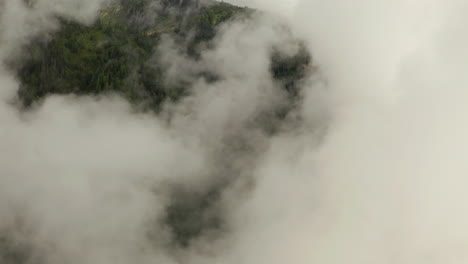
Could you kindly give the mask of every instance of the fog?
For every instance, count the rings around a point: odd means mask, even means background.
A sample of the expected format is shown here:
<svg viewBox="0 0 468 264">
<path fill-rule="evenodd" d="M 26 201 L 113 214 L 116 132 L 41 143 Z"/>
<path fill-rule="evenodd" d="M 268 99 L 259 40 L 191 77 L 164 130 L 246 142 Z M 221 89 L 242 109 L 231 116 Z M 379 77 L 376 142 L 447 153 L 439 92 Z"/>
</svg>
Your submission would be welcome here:
<svg viewBox="0 0 468 264">
<path fill-rule="evenodd" d="M 174 41 L 167 37 L 158 48 L 169 74 L 168 82 L 190 79 L 194 93 L 180 102 L 166 105 L 160 115 L 136 112 L 123 98 L 111 95 L 99 97 L 51 96 L 25 112 L 14 104 L 19 83 L 14 73 L 4 66 L 0 69 L 0 227 L 3 263 L 123 263 L 283 263 L 364 264 L 368 263 L 459 264 L 467 262 L 468 216 L 466 185 L 468 144 L 467 89 L 468 36 L 462 33 L 467 22 L 468 4 L 458 0 L 372 0 L 341 1 L 337 0 L 300 0 L 296 2 L 271 0 L 253 2 L 252 6 L 277 14 L 281 18 L 259 15 L 250 22 L 231 22 L 221 27 L 215 40 L 215 48 L 203 51 L 200 60 L 195 61 L 180 53 Z M 31 6 L 17 0 L 4 0 L 0 5 L 0 59 L 3 63 L 22 54 L 21 46 L 36 37 L 45 37 L 59 28 L 56 14 L 86 24 L 92 23 L 103 1 L 37 0 Z M 220 188 L 213 214 L 221 215 L 224 227 L 201 234 L 186 249 L 174 245 L 170 227 L 162 221 L 173 198 L 173 185 L 200 194 L 215 187 Z M 267 114 L 285 103 L 286 97 L 269 73 L 269 50 L 279 47 L 290 53 L 296 48 L 291 42 L 291 34 L 305 41 L 319 70 L 303 83 L 300 103 L 286 120 L 271 119 Z M 215 72 L 223 81 L 212 83 L 196 78 L 194 73 L 205 70 Z M 292 32 L 282 30 L 279 24 L 288 22 Z M 269 125 L 278 129 L 278 133 L 267 133 Z"/>
<path fill-rule="evenodd" d="M 247 263 L 464 263 L 467 257 L 464 248 L 467 235 L 465 195 L 466 173 L 465 157 L 467 120 L 464 114 L 466 77 L 461 74 L 465 69 L 466 37 L 459 31 L 466 22 L 462 15 L 467 6 L 459 1 L 352 1 L 302 1 L 292 21 L 301 35 L 307 38 L 316 60 L 327 81 L 329 108 L 334 118 L 328 128 L 326 137 L 319 148 L 306 149 L 299 157 L 288 162 L 286 152 L 295 150 L 284 146 L 294 146 L 289 138 L 274 139 L 279 148 L 273 148 L 260 173 L 262 180 L 242 217 L 249 219 L 240 226 L 241 245 L 236 257 L 249 256 Z M 314 106 L 307 105 L 307 97 L 303 115 L 314 113 Z M 310 138 L 306 134 L 301 140 L 305 146 Z"/>
</svg>

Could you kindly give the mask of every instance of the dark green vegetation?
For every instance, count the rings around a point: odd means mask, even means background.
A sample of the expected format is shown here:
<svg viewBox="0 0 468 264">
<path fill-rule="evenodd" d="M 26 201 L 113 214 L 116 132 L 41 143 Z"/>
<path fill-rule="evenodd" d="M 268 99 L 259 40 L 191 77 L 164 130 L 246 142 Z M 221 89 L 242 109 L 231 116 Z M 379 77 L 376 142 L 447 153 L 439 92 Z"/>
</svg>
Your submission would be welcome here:
<svg viewBox="0 0 468 264">
<path fill-rule="evenodd" d="M 186 0 L 180 6 L 178 1 L 165 0 L 162 5 L 152 10 L 148 0 L 123 0 L 120 4 L 108 8 L 102 11 L 98 20 L 92 26 L 84 26 L 61 18 L 62 30 L 56 33 L 50 41 L 37 40 L 26 48 L 27 60 L 20 67 L 19 74 L 22 84 L 19 95 L 24 105 L 27 106 L 48 94 L 101 94 L 107 92 L 117 92 L 135 104 L 142 106 L 146 109 L 158 110 L 164 100 L 176 100 L 187 92 L 188 85 L 169 86 L 164 80 L 164 69 L 153 63 L 155 54 L 154 49 L 163 34 L 171 34 L 174 38 L 187 41 L 186 53 L 196 59 L 199 44 L 208 43 L 215 36 L 218 25 L 236 16 L 249 14 L 253 10 L 217 2 L 207 6 L 193 7 L 197 4 Z M 293 90 L 295 80 L 300 79 L 303 72 L 301 65 L 309 63 L 309 56 L 300 55 L 292 58 L 284 58 L 274 55 L 272 71 L 277 79 L 286 80 L 287 90 Z M 150 58 L 154 58 L 150 64 Z"/>
<path fill-rule="evenodd" d="M 163 102 L 168 100 L 175 101 L 190 93 L 190 83 L 179 82 L 175 84 L 166 82 L 164 66 L 158 64 L 158 55 L 155 50 L 163 34 L 169 34 L 177 41 L 184 43 L 184 53 L 195 60 L 199 57 L 200 47 L 209 48 L 219 25 L 229 20 L 241 17 L 248 18 L 254 10 L 217 2 L 207 5 L 201 5 L 196 1 L 162 0 L 160 5 L 154 6 L 154 0 L 122 0 L 118 5 L 111 6 L 101 11 L 98 21 L 88 27 L 59 18 L 63 27 L 48 40 L 36 40 L 26 48 L 26 58 L 20 65 L 18 74 L 22 84 L 18 94 L 22 104 L 26 107 L 50 94 L 98 95 L 108 93 L 117 93 L 126 98 L 141 110 L 158 112 Z M 173 202 L 168 208 L 166 221 L 173 234 L 174 240 L 180 246 L 189 246 L 190 242 L 204 232 L 220 228 L 222 220 L 216 213 L 216 199 L 221 191 L 230 182 L 223 182 L 201 194 L 182 193 L 175 191 Z M 295 56 L 287 56 L 271 51 L 271 74 L 282 86 L 289 96 L 291 103 L 286 108 L 274 109 L 260 117 L 255 117 L 255 129 L 274 131 L 271 120 L 282 119 L 299 98 L 299 83 L 307 72 L 311 57 L 304 48 Z M 234 130 L 233 136 L 226 137 L 226 142 L 241 142 L 234 144 L 226 144 L 226 148 L 217 150 L 221 153 L 236 153 L 240 158 L 254 156 L 249 149 L 251 143 L 248 138 L 238 138 Z M 240 174 L 235 168 L 230 168 L 230 161 L 217 161 L 218 167 L 214 174 L 229 176 Z M 216 81 L 216 76 L 210 77 L 210 73 L 200 73 L 200 76 L 212 82 Z M 247 146 L 240 150 L 232 149 L 235 144 Z M 4 242 L 0 237 L 0 248 Z M 19 258 L 13 254 L 9 258 Z"/>
<path fill-rule="evenodd" d="M 172 34 L 176 37 L 187 39 L 190 33 L 195 32 L 187 49 L 193 55 L 198 44 L 214 37 L 216 25 L 227 20 L 244 9 L 221 3 L 217 3 L 210 6 L 197 9 L 188 14 L 182 7 L 175 9 L 169 2 L 154 12 L 158 12 L 154 19 L 147 14 L 150 2 L 144 0 L 123 0 L 121 4 L 106 9 L 101 12 L 98 21 L 91 26 L 85 26 L 62 19 L 62 30 L 55 35 L 50 42 L 36 41 L 27 48 L 28 60 L 20 69 L 19 74 L 22 84 L 19 95 L 26 106 L 48 94 L 99 94 L 105 92 L 118 92 L 135 104 L 141 104 L 150 109 L 157 110 L 163 100 L 169 99 L 174 100 L 181 96 L 187 87 L 168 87 L 164 82 L 164 70 L 149 61 L 154 53 L 154 47 L 158 44 L 161 34 Z"/>
</svg>

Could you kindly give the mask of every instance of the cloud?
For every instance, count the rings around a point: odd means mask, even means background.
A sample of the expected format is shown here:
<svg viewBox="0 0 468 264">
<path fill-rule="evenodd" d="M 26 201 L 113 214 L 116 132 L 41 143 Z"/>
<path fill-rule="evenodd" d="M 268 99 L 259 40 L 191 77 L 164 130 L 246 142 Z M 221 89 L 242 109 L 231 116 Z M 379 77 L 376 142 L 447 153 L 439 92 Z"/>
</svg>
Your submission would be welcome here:
<svg viewBox="0 0 468 264">
<path fill-rule="evenodd" d="M 231 262 L 256 263 L 464 263 L 468 257 L 462 247 L 468 234 L 465 225 L 466 211 L 464 191 L 466 168 L 462 157 L 466 156 L 466 126 L 464 101 L 467 78 L 460 73 L 465 71 L 467 64 L 463 62 L 465 37 L 459 34 L 461 25 L 466 22 L 462 14 L 467 6 L 457 1 L 432 1 L 422 9 L 422 1 L 301 1 L 293 22 L 297 31 L 307 39 L 321 72 L 326 80 L 326 97 L 333 121 L 329 125 L 324 140 L 318 147 L 314 143 L 314 134 L 306 132 L 298 137 L 279 136 L 273 140 L 272 147 L 256 173 L 258 181 L 251 199 L 234 216 L 236 245 L 229 255 Z M 317 110 L 313 106 L 303 105 L 305 118 Z M 305 93 L 309 96 L 316 96 L 315 92 Z"/>
<path fill-rule="evenodd" d="M 270 55 L 274 46 L 291 46 L 291 33 L 282 29 L 279 22 L 267 17 L 259 17 L 252 21 L 227 24 L 221 29 L 212 49 L 203 51 L 199 62 L 174 51 L 170 45 L 160 45 L 168 69 L 177 69 L 178 75 L 168 75 L 174 79 L 186 76 L 192 87 L 192 94 L 178 103 L 167 106 L 159 116 L 147 113 L 137 113 L 124 99 L 111 95 L 98 97 L 50 96 L 26 110 L 20 110 L 12 103 L 19 85 L 14 74 L 6 67 L 0 71 L 2 89 L 0 121 L 5 125 L 0 129 L 1 162 L 0 171 L 1 201 L 0 240 L 4 245 L 0 250 L 1 261 L 14 263 L 21 260 L 33 263 L 173 263 L 185 253 L 179 252 L 174 244 L 174 227 L 167 223 L 168 208 L 184 199 L 179 189 L 185 190 L 197 199 L 214 190 L 220 198 L 227 186 L 239 186 L 240 190 L 253 176 L 251 172 L 256 165 L 256 161 L 269 145 L 266 128 L 280 122 L 271 113 L 284 104 L 286 95 L 272 78 L 270 71 Z M 37 37 L 43 37 L 59 29 L 58 16 L 87 24 L 92 23 L 104 1 L 46 1 L 31 2 L 6 1 L 2 11 L 0 57 L 3 62 L 21 54 L 22 46 Z M 210 82 L 196 76 L 196 72 L 213 71 L 220 79 L 216 82 Z M 218 215 L 230 210 L 219 198 L 211 211 Z M 215 242 L 203 233 L 194 248 L 199 248 Z M 201 218 L 211 212 L 203 212 Z M 187 62 L 191 67 L 182 67 Z M 294 50 L 282 48 L 285 52 Z"/>
<path fill-rule="evenodd" d="M 201 50 L 200 59 L 194 60 L 176 48 L 179 44 L 167 38 L 159 48 L 169 76 L 168 82 L 189 81 L 192 94 L 177 103 L 167 105 L 159 116 L 134 112 L 127 102 L 115 96 L 93 97 L 53 96 L 26 112 L 21 112 L 9 103 L 18 86 L 13 73 L 1 68 L 0 141 L 0 229 L 10 251 L 18 251 L 33 263 L 282 263 L 404 263 L 466 263 L 467 216 L 465 184 L 467 147 L 466 93 L 467 79 L 466 49 L 468 38 L 462 34 L 468 6 L 461 1 L 383 1 L 300 1 L 288 8 L 285 1 L 254 2 L 257 7 L 282 14 L 286 21 L 258 15 L 253 21 L 228 23 L 221 28 L 211 49 Z M 31 38 L 58 29 L 54 16 L 61 15 L 85 23 L 92 21 L 101 3 L 97 1 L 43 1 L 29 7 L 17 1 L 4 1 L 0 19 L 0 57 L 3 61 Z M 286 101 L 286 96 L 269 72 L 271 50 L 276 47 L 291 47 L 291 35 L 299 35 L 309 47 L 320 70 L 303 84 L 300 105 L 295 109 L 300 125 L 267 117 Z M 174 184 L 195 193 L 217 192 L 212 212 L 223 219 L 221 234 L 203 233 L 184 249 L 173 245 L 171 229 L 164 221 L 167 207 L 173 202 Z M 211 82 L 198 75 L 206 71 L 216 73 L 217 81 Z M 267 133 L 271 124 L 282 127 L 279 133 Z M 292 32 L 281 30 L 283 21 L 288 22 Z M 0 255 L 8 261 L 9 255 L 1 251 Z"/>
</svg>

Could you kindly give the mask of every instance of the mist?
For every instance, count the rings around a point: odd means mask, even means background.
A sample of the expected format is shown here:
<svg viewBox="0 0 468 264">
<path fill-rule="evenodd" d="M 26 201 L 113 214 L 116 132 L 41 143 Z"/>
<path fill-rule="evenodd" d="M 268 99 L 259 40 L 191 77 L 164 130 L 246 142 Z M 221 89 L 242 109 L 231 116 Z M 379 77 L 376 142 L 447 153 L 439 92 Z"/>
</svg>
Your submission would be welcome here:
<svg viewBox="0 0 468 264">
<path fill-rule="evenodd" d="M 307 147 L 313 137 L 306 132 L 300 138 L 280 137 L 273 140 L 273 146 L 259 172 L 260 179 L 253 198 L 239 215 L 239 248 L 232 259 L 245 258 L 245 263 L 464 263 L 467 257 L 464 249 L 467 233 L 465 225 L 466 210 L 464 190 L 466 169 L 464 159 L 466 146 L 464 105 L 466 78 L 461 72 L 465 71 L 466 39 L 459 29 L 467 22 L 461 17 L 467 6 L 459 1 L 355 1 L 351 4 L 344 1 L 302 1 L 292 21 L 299 33 L 307 39 L 317 64 L 327 81 L 327 105 L 332 117 L 325 138 L 319 147 Z M 303 109 L 305 117 L 316 114 L 315 92 L 307 93 Z M 304 148 L 298 156 L 295 148 L 286 147 L 299 145 Z M 295 153 L 295 159 L 286 159 Z"/>
<path fill-rule="evenodd" d="M 466 116 L 468 39 L 463 32 L 468 4 L 456 0 L 406 1 L 366 0 L 348 1 L 332 0 L 231 2 L 242 5 L 250 5 L 275 15 L 258 14 L 251 20 L 237 20 L 226 23 L 218 31 L 213 48 L 200 51 L 200 58 L 194 60 L 182 52 L 177 41 L 168 37 L 155 49 L 168 72 L 167 82 L 189 81 L 194 93 L 178 102 L 167 103 L 159 114 L 138 111 L 118 95 L 89 96 L 53 95 L 25 110 L 15 103 L 20 80 L 6 65 L 13 57 L 21 57 L 22 47 L 34 38 L 46 38 L 59 29 L 58 15 L 85 24 L 93 23 L 105 2 L 92 0 L 29 1 L 6 0 L 0 3 L 0 122 L 0 259 L 2 263 L 123 263 L 325 263 L 372 263 L 459 264 L 468 261 L 466 248 L 468 239 L 466 194 L 468 141 L 468 120 Z M 270 113 L 289 107 L 287 96 L 269 72 L 271 50 L 276 48 L 287 54 L 295 52 L 294 36 L 304 40 L 318 70 L 301 82 L 300 99 L 285 118 L 280 120 Z M 215 193 L 213 204 L 203 217 L 221 223 L 215 228 L 206 228 L 184 247 L 174 243 L 174 230 L 166 223 L 167 207 L 179 201 L 181 193 L 191 199 L 199 194 Z M 197 72 L 214 72 L 220 81 L 210 82 L 198 77 Z M 284 22 L 291 30 L 284 30 Z"/>
</svg>

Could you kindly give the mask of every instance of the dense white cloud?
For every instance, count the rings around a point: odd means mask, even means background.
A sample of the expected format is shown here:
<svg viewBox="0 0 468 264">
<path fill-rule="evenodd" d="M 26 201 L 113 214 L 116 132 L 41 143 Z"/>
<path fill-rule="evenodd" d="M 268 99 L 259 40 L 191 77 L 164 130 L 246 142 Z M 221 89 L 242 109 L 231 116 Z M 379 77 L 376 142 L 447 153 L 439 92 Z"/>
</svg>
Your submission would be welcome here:
<svg viewBox="0 0 468 264">
<path fill-rule="evenodd" d="M 463 15 L 468 5 L 459 1 L 302 1 L 293 19 L 296 30 L 308 41 L 327 83 L 329 108 L 333 117 L 324 141 L 318 148 L 307 147 L 314 135 L 306 133 L 300 138 L 282 137 L 275 139 L 271 151 L 259 172 L 259 182 L 251 200 L 237 216 L 239 245 L 232 255 L 233 262 L 255 263 L 466 263 L 468 256 L 464 249 L 468 235 L 468 230 L 464 223 L 468 212 L 464 201 L 468 198 L 463 190 L 467 180 L 466 152 L 468 120 L 465 116 L 466 85 L 468 80 L 461 72 L 466 72 L 466 38 L 461 29 L 468 21 Z M 306 98 L 305 116 L 317 110 L 306 102 L 312 98 Z"/>
<path fill-rule="evenodd" d="M 460 264 L 468 260 L 466 249 L 468 237 L 466 200 L 468 133 L 467 105 L 468 36 L 463 34 L 468 6 L 464 1 L 450 0 L 413 1 L 361 0 L 352 1 L 324 0 L 236 2 L 255 6 L 287 17 L 294 32 L 306 41 L 320 70 L 320 76 L 314 76 L 304 85 L 303 104 L 300 109 L 302 124 L 272 137 L 249 125 L 257 114 L 267 111 L 285 99 L 268 73 L 270 49 L 274 46 L 288 46 L 290 34 L 275 27 L 279 20 L 261 17 L 250 23 L 233 23 L 223 27 L 216 40 L 216 49 L 205 52 L 196 63 L 177 52 L 173 42 L 167 40 L 160 46 L 171 77 L 193 79 L 193 71 L 210 70 L 221 76 L 223 81 L 211 84 L 195 80 L 194 94 L 178 104 L 167 106 L 164 113 L 174 117 L 170 126 L 155 115 L 133 113 L 127 103 L 116 97 L 97 98 L 51 97 L 32 111 L 23 114 L 9 104 L 17 88 L 16 79 L 7 70 L 1 69 L 0 142 L 0 230 L 11 229 L 20 244 L 32 245 L 32 256 L 47 263 L 176 263 L 174 259 L 184 263 L 282 263 L 365 264 L 369 263 Z M 237 174 L 253 179 L 250 188 L 236 181 L 222 195 L 222 210 L 228 231 L 221 239 L 202 237 L 186 252 L 168 248 L 168 229 L 155 223 L 162 218 L 169 199 L 165 187 L 172 182 L 181 183 L 193 189 L 202 189 L 216 180 L 211 175 L 220 172 L 230 164 L 229 176 Z M 0 59 L 4 59 L 32 36 L 57 29 L 52 14 L 60 13 L 85 23 L 91 22 L 101 2 L 97 1 L 38 1 L 35 8 L 29 9 L 16 0 L 6 0 L 0 19 Z M 230 153 L 237 137 L 254 150 L 236 153 Z M 146 235 L 150 227 L 158 238 L 149 240 Z"/>
</svg>

